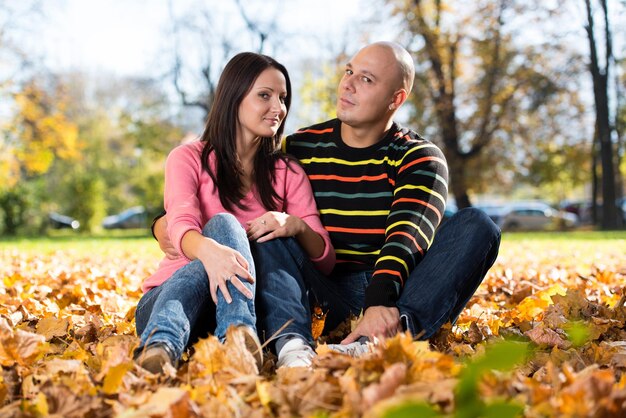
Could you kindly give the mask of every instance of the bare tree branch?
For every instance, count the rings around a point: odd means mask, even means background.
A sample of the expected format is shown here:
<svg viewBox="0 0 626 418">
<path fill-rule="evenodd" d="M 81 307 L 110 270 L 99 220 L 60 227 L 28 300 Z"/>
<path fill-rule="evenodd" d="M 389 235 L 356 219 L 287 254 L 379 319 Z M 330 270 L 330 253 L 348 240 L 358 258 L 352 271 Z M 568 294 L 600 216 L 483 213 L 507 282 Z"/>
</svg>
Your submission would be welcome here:
<svg viewBox="0 0 626 418">
<path fill-rule="evenodd" d="M 253 22 L 248 16 L 240 0 L 234 0 L 239 10 L 241 16 L 250 32 L 258 35 L 259 39 L 259 45 L 258 52 L 262 53 L 264 48 L 265 42 L 271 33 L 275 32 L 276 28 L 276 19 L 272 19 L 272 22 L 265 32 L 262 30 L 257 23 Z"/>
<path fill-rule="evenodd" d="M 488 129 L 492 122 L 495 92 L 497 83 L 500 78 L 501 66 L 501 46 L 503 19 L 502 17 L 505 9 L 505 0 L 500 1 L 497 19 L 497 25 L 494 29 L 492 62 L 489 67 L 485 77 L 487 81 L 485 91 L 485 100 L 481 101 L 482 107 L 480 114 L 482 114 L 482 119 L 472 147 L 469 152 L 464 154 L 465 158 L 478 154 L 491 140 L 493 130 Z"/>
</svg>

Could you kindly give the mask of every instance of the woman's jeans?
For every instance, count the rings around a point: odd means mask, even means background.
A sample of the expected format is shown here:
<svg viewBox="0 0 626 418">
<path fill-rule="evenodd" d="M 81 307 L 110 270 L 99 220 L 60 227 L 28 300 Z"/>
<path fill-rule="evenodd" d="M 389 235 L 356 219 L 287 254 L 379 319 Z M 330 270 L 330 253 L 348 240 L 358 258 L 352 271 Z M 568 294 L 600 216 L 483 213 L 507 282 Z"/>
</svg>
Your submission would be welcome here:
<svg viewBox="0 0 626 418">
<path fill-rule="evenodd" d="M 135 315 L 137 332 L 141 340 L 140 349 L 149 344 L 159 342 L 165 343 L 179 360 L 185 349 L 199 338 L 205 337 L 214 329 L 214 335 L 223 341 L 227 328 L 231 325 L 244 325 L 256 330 L 256 321 L 254 301 L 247 298 L 228 281 L 227 285 L 233 302 L 228 304 L 218 287 L 218 302 L 216 306 L 211 297 L 208 276 L 202 262 L 195 260 L 176 271 L 168 280 L 144 294 L 138 304 Z M 250 249 L 250 245 L 245 231 L 233 215 L 224 213 L 215 216 L 206 224 L 202 232 L 204 236 L 211 238 L 221 244 L 237 250 L 248 262 L 251 275 L 256 278 L 254 264 Z M 254 295 L 256 285 L 240 280 Z"/>
<path fill-rule="evenodd" d="M 410 274 L 396 304 L 399 310 L 404 329 L 423 339 L 429 338 L 447 321 L 455 321 L 497 258 L 500 241 L 500 229 L 481 211 L 474 208 L 467 208 L 456 213 L 439 228 L 433 243 L 422 260 Z M 257 285 L 257 308 L 260 321 L 258 325 L 266 339 L 292 334 L 297 334 L 312 342 L 310 303 L 318 303 L 327 314 L 324 332 L 332 330 L 352 314 L 358 316 L 363 308 L 366 288 L 371 278 L 372 271 L 338 275 L 325 276 L 315 269 L 294 238 L 273 240 L 265 243 L 252 243 L 252 250 L 260 279 Z"/>
</svg>

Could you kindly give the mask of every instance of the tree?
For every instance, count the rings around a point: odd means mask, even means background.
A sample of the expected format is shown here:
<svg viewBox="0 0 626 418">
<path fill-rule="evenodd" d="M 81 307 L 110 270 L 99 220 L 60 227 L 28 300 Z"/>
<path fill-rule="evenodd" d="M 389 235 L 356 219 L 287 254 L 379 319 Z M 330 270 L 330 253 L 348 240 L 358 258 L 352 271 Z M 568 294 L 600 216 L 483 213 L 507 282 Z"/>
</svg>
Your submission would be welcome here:
<svg viewBox="0 0 626 418">
<path fill-rule="evenodd" d="M 300 90 L 300 100 L 298 106 L 299 117 L 305 125 L 313 124 L 322 120 L 330 119 L 336 117 L 337 87 L 342 77 L 342 71 L 348 59 L 348 56 L 345 50 L 336 55 L 334 61 L 328 64 L 324 63 L 320 68 L 319 64 L 311 65 L 304 64 L 305 69 L 303 80 Z"/>
<path fill-rule="evenodd" d="M 602 199 L 602 219 L 601 224 L 603 229 L 613 229 L 619 227 L 621 224 L 616 205 L 616 174 L 614 164 L 614 146 L 612 138 L 613 129 L 609 107 L 609 90 L 610 70 L 613 60 L 613 45 L 607 0 L 598 0 L 603 18 L 604 27 L 603 36 L 604 43 L 600 46 L 596 38 L 596 31 L 594 17 L 594 10 L 590 0 L 585 0 L 586 16 L 586 23 L 585 28 L 589 44 L 589 70 L 592 77 L 596 119 L 596 136 L 599 150 L 602 172 L 601 177 Z M 605 57 L 601 65 L 599 51 Z"/>
<path fill-rule="evenodd" d="M 133 78 L 89 77 L 79 73 L 70 73 L 58 76 L 67 84 L 71 81 L 71 105 L 67 109 L 68 116 L 75 120 L 78 127 L 82 162 L 81 167 L 71 164 L 58 163 L 47 177 L 48 186 L 58 196 L 62 196 L 63 209 L 74 216 L 79 215 L 68 212 L 75 208 L 88 208 L 77 203 L 74 189 L 90 191 L 101 191 L 106 198 L 102 204 L 102 210 L 94 210 L 92 225 L 98 225 L 98 216 L 116 213 L 131 206 L 145 205 L 151 213 L 162 207 L 164 161 L 168 154 L 183 138 L 183 131 L 172 121 L 177 117 L 172 112 L 168 98 L 158 80 L 147 78 Z M 101 185 L 95 183 L 94 177 L 102 181 Z"/>
<path fill-rule="evenodd" d="M 104 215 L 118 212 L 131 206 L 143 205 L 154 211 L 162 206 L 164 161 L 169 151 L 181 141 L 183 133 L 173 121 L 176 117 L 172 112 L 166 95 L 157 81 L 143 78 L 116 79 L 108 77 L 88 77 L 80 73 L 74 73 L 40 76 L 36 82 L 30 82 L 15 97 L 15 102 L 19 105 L 1 144 L 11 150 L 1 155 L 13 175 L 4 177 L 0 188 L 6 188 L 0 197 L 0 211 L 4 211 L 3 222 L 6 231 L 29 230 L 35 232 L 45 227 L 46 213 L 53 211 L 76 217 L 81 221 L 81 230 L 95 230 Z M 24 198 L 22 203 L 10 197 L 17 194 Z"/>
<path fill-rule="evenodd" d="M 22 81 L 25 73 L 27 77 L 33 73 L 27 70 L 33 67 L 33 62 L 36 56 L 33 52 L 24 50 L 21 39 L 26 34 L 33 24 L 39 24 L 40 22 L 35 20 L 43 15 L 43 5 L 41 0 L 22 0 L 18 2 L 0 2 L 0 93 L 4 93 L 8 88 L 18 82 Z"/>
<path fill-rule="evenodd" d="M 41 15 L 42 6 L 40 0 L 25 0 L 20 2 L 0 2 L 0 100 L 5 106 L 10 108 L 14 105 L 12 97 L 20 92 L 20 83 L 32 73 L 27 69 L 32 66 L 33 54 L 24 50 L 19 40 L 28 26 L 25 21 L 29 19 L 32 23 L 33 18 Z M 0 185 L 0 193 L 15 185 L 20 176 L 20 165 L 14 154 L 15 150 L 15 138 L 9 134 L 9 128 L 11 123 L 6 120 L 0 120 L 0 176 L 3 180 Z"/>
<path fill-rule="evenodd" d="M 269 40 L 277 31 L 277 18 L 280 8 L 280 2 L 275 6 L 272 17 L 263 20 L 258 18 L 254 12 L 250 12 L 251 4 L 244 6 L 240 0 L 233 0 L 232 4 L 223 3 L 218 5 L 211 5 L 210 9 L 195 10 L 179 18 L 175 16 L 174 3 L 170 0 L 168 4 L 172 24 L 173 54 L 173 65 L 168 76 L 172 78 L 174 87 L 184 106 L 198 109 L 202 112 L 204 121 L 210 110 L 219 76 L 223 67 L 234 52 L 239 49 L 255 50 L 260 53 L 265 53 Z M 268 10 L 267 3 L 263 1 L 261 10 L 254 11 Z M 199 56 L 194 58 L 190 52 L 192 48 Z M 227 21 L 226 26 L 220 19 Z M 199 74 L 194 70 L 199 67 Z M 195 59 L 196 65 L 191 64 Z"/>
<path fill-rule="evenodd" d="M 554 138 L 564 136 L 543 131 L 541 137 L 523 126 L 528 123 L 563 131 L 563 127 L 550 122 L 555 116 L 566 125 L 576 118 L 564 103 L 571 101 L 578 102 L 577 93 L 570 80 L 573 73 L 569 62 L 560 68 L 549 61 L 564 61 L 567 53 L 558 42 L 542 41 L 531 41 L 516 35 L 519 20 L 524 20 L 524 28 L 528 27 L 528 21 L 540 20 L 541 13 L 552 15 L 555 11 L 537 7 L 532 9 L 528 3 L 511 0 L 501 0 L 493 2 L 447 2 L 439 0 L 428 1 L 424 0 L 401 1 L 387 0 L 393 7 L 392 13 L 400 19 L 405 30 L 401 38 L 416 58 L 417 74 L 412 102 L 415 111 L 412 117 L 426 123 L 426 136 L 440 143 L 448 161 L 450 172 L 450 188 L 460 208 L 471 205 L 470 193 L 485 190 L 489 183 L 507 176 L 510 184 L 515 177 L 513 173 L 523 165 L 528 152 L 533 152 L 535 141 L 550 141 Z M 577 140 L 584 140 L 575 133 Z"/>
<path fill-rule="evenodd" d="M 55 162 L 62 161 L 71 161 L 74 165 L 80 158 L 78 143 L 78 127 L 66 117 L 65 110 L 67 103 L 67 96 L 61 84 L 53 83 L 47 89 L 34 80 L 30 80 L 14 95 L 13 100 L 16 105 L 16 111 L 12 119 L 3 129 L 0 148 L 4 148 L 0 160 L 0 169 L 3 175 L 3 181 L 0 185 L 0 198 L 3 202 L 0 209 L 3 213 L 4 232 L 14 234 L 28 223 L 38 230 L 43 221 L 43 215 L 25 216 L 34 203 L 42 203 L 36 196 L 43 196 L 48 191 L 39 189 L 36 184 L 43 175 L 49 173 Z M 13 196 L 20 195 L 19 201 Z M 43 193 L 36 193 L 38 189 Z"/>
<path fill-rule="evenodd" d="M 62 86 L 58 84 L 51 94 L 40 87 L 35 80 L 30 80 L 14 98 L 17 108 L 17 112 L 7 134 L 9 147 L 13 150 L 12 156 L 18 161 L 19 173 L 14 173 L 14 178 L 9 180 L 9 185 L 14 184 L 16 179 L 44 174 L 48 171 L 55 158 L 66 159 L 73 159 L 78 156 L 77 149 L 78 130 L 75 124 L 68 120 L 64 113 L 66 102 Z"/>
</svg>

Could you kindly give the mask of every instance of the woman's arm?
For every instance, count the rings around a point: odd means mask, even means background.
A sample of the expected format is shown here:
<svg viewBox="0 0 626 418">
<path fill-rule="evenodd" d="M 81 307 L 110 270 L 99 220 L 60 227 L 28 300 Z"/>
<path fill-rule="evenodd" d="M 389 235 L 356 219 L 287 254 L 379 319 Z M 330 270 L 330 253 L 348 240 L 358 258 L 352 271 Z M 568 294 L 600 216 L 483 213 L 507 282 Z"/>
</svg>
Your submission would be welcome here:
<svg viewBox="0 0 626 418">
<path fill-rule="evenodd" d="M 221 289 L 224 296 L 229 304 L 232 299 L 225 284 L 230 280 L 236 288 L 248 297 L 253 297 L 250 293 L 235 275 L 246 281 L 253 282 L 254 280 L 248 271 L 248 264 L 244 257 L 237 251 L 202 235 L 202 226 L 206 221 L 201 209 L 198 194 L 199 184 L 203 169 L 200 163 L 197 143 L 178 147 L 170 153 L 166 162 L 165 175 L 164 206 L 167 212 L 167 229 L 166 234 L 179 254 L 189 260 L 200 260 L 205 268 L 210 284 L 211 296 L 217 304 L 217 288 Z"/>
<path fill-rule="evenodd" d="M 172 259 L 176 259 L 180 256 L 169 237 L 167 230 L 167 218 L 165 215 L 165 211 L 163 211 L 163 214 L 154 219 L 151 230 L 154 237 L 158 242 L 160 248 L 167 258 Z"/>
<path fill-rule="evenodd" d="M 186 257 L 192 260 L 197 259 L 201 261 L 207 273 L 210 284 L 210 292 L 213 300 L 217 305 L 217 288 L 221 290 L 227 303 L 231 303 L 232 299 L 227 288 L 227 281 L 229 281 L 243 294 L 249 299 L 253 299 L 253 294 L 242 284 L 240 278 L 253 284 L 254 279 L 249 272 L 249 265 L 245 258 L 237 251 L 227 246 L 222 245 L 210 238 L 206 237 L 194 230 L 190 230 L 184 234 L 181 243 L 181 247 Z"/>
</svg>

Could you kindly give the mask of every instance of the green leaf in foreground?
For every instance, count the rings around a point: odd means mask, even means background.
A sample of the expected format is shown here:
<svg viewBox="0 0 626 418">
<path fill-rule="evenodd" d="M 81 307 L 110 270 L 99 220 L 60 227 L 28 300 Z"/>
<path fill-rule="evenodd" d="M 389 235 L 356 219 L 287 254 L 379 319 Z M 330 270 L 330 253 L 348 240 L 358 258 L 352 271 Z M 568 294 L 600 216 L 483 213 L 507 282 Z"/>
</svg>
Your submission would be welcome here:
<svg viewBox="0 0 626 418">
<path fill-rule="evenodd" d="M 568 340 L 572 343 L 574 347 L 581 347 L 589 341 L 591 337 L 591 331 L 588 325 L 580 321 L 575 321 L 577 322 L 572 322 L 567 326 L 565 330 L 567 334 Z"/>
<path fill-rule="evenodd" d="M 523 361 L 527 354 L 528 344 L 514 341 L 500 341 L 488 347 L 483 355 L 467 364 L 466 368 L 462 371 L 456 389 L 456 409 L 455 418 L 469 418 L 487 416 L 497 416 L 501 418 L 513 417 L 519 415 L 520 406 L 503 402 L 494 403 L 487 406 L 480 398 L 478 387 L 481 377 L 486 373 L 492 370 L 508 370 Z M 490 415 L 497 411 L 498 415 Z"/>
</svg>

